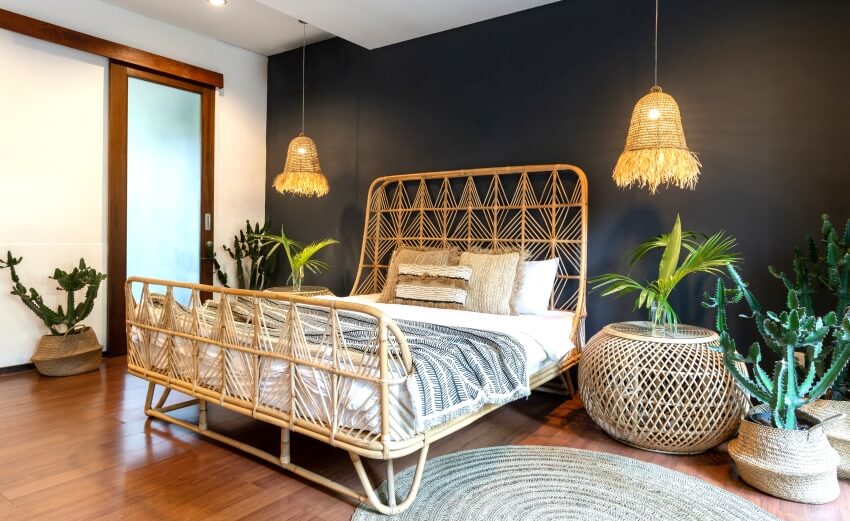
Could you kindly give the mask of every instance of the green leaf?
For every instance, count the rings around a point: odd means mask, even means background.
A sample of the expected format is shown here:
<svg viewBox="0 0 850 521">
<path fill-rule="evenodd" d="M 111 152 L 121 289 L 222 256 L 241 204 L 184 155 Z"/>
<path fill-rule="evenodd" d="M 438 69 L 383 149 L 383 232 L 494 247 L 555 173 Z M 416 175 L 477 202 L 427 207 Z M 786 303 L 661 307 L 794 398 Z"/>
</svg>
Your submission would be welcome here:
<svg viewBox="0 0 850 521">
<path fill-rule="evenodd" d="M 672 278 L 678 264 L 681 251 L 682 239 L 681 221 L 678 213 L 673 228 L 667 239 L 667 243 L 663 252 L 659 267 L 659 281 L 668 280 Z"/>
</svg>

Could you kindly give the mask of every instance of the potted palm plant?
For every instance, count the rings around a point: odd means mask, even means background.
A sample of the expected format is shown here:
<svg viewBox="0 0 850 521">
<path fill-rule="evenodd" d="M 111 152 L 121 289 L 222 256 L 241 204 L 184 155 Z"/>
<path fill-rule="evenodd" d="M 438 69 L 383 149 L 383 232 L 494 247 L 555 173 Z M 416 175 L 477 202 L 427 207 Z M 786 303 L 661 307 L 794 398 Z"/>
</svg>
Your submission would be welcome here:
<svg viewBox="0 0 850 521">
<path fill-rule="evenodd" d="M 821 421 L 800 409 L 815 401 L 829 389 L 850 359 L 850 316 L 839 319 L 833 310 L 822 316 L 815 315 L 802 303 L 793 288 L 788 291 L 786 310 L 779 313 L 764 311 L 734 268 L 730 266 L 727 270 L 735 287 L 728 291 L 722 278 L 718 279 L 714 297 L 706 296 L 705 307 L 716 309 L 716 327 L 720 334 L 719 350 L 723 353 L 724 366 L 741 388 L 762 404 L 744 416 L 738 437 L 729 443 L 729 452 L 736 464 L 742 479 L 759 489 L 772 495 L 794 501 L 819 504 L 834 500 L 839 494 L 837 471 L 839 456 L 829 443 L 824 428 L 829 422 L 840 419 L 841 415 Z M 771 372 L 762 366 L 761 344 L 757 342 L 750 346 L 745 356 L 739 353 L 736 344 L 728 330 L 726 305 L 737 303 L 745 299 L 761 338 L 776 359 Z M 824 340 L 832 337 L 835 343 L 831 350 L 825 349 Z M 805 353 L 801 364 L 795 355 L 799 352 Z M 749 364 L 752 371 L 746 371 L 744 364 Z"/>
<path fill-rule="evenodd" d="M 279 247 L 282 248 L 290 267 L 290 274 L 287 280 L 296 291 L 300 291 L 306 271 L 316 274 L 329 270 L 330 265 L 326 262 L 313 258 L 318 252 L 329 245 L 338 244 L 336 240 L 329 238 L 307 244 L 300 243 L 287 237 L 282 226 L 280 235 L 266 233 L 253 235 L 265 246 L 271 245 L 267 256 L 273 255 Z"/>
<path fill-rule="evenodd" d="M 671 232 L 657 236 L 641 244 L 629 253 L 629 272 L 649 253 L 657 249 L 662 250 L 657 279 L 642 283 L 627 275 L 612 273 L 597 276 L 590 280 L 594 290 L 601 290 L 603 296 L 637 293 L 634 309 L 645 309 L 649 312 L 653 331 L 657 332 L 666 327 L 675 329 L 678 323 L 678 315 L 669 302 L 669 298 L 679 283 L 688 276 L 698 273 L 720 274 L 725 266 L 739 262 L 740 258 L 734 251 L 736 240 L 722 231 L 700 240 L 693 232 L 682 230 L 680 218 L 678 214 Z M 687 252 L 685 259 L 681 260 L 682 251 Z"/>
<path fill-rule="evenodd" d="M 27 289 L 20 280 L 15 267 L 23 261 L 22 257 L 16 258 L 8 251 L 6 260 L 0 260 L 0 269 L 9 268 L 13 286 L 11 294 L 19 297 L 26 307 L 32 311 L 51 332 L 41 338 L 31 359 L 39 373 L 48 376 L 68 376 L 95 370 L 101 365 L 102 348 L 93 330 L 81 323 L 92 311 L 99 288 L 106 275 L 87 266 L 84 259 L 80 259 L 78 266 L 67 272 L 57 268 L 50 278 L 56 281 L 59 289 L 67 293 L 65 309 L 60 304 L 55 311 L 45 304 L 41 295 L 33 288 Z M 85 290 L 84 301 L 75 303 L 76 292 Z"/>
</svg>

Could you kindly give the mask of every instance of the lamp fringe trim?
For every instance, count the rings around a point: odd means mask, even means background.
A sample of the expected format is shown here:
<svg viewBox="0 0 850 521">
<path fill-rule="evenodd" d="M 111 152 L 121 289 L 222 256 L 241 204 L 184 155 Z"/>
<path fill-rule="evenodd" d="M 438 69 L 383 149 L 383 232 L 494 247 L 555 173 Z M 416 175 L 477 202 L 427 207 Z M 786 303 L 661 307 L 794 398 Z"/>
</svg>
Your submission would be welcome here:
<svg viewBox="0 0 850 521">
<path fill-rule="evenodd" d="M 319 197 L 326 195 L 329 191 L 329 186 L 327 178 L 321 173 L 313 172 L 285 172 L 276 176 L 273 186 L 278 192 L 310 197 L 314 196 Z"/>
<path fill-rule="evenodd" d="M 653 195 L 661 184 L 668 186 L 672 185 L 684 189 L 694 189 L 699 177 L 701 164 L 695 153 L 687 149 L 675 148 L 650 148 L 624 151 L 619 158 L 613 172 L 613 178 L 619 187 L 625 187 L 636 185 L 642 188 L 647 187 Z"/>
</svg>

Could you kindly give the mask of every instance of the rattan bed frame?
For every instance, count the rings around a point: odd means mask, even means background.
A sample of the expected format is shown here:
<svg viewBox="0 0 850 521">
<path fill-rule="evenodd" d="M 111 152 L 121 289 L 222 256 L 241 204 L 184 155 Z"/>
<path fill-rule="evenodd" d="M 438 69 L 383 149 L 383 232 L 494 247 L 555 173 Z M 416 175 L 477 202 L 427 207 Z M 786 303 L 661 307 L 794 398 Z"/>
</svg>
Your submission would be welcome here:
<svg viewBox="0 0 850 521">
<path fill-rule="evenodd" d="M 490 405 L 421 433 L 403 431 L 392 414 L 398 398 L 392 391 L 412 376 L 412 364 L 407 342 L 393 320 L 374 307 L 358 303 L 132 277 L 126 283 L 128 372 L 150 381 L 144 409 L 148 416 L 164 420 L 242 450 L 391 515 L 405 510 L 416 497 L 430 444 L 461 429 L 499 406 Z M 545 390 L 543 384 L 555 379 L 572 393 L 568 369 L 578 363 L 584 340 L 587 240 L 587 180 L 580 168 L 561 164 L 450 171 L 392 176 L 376 179 L 369 190 L 360 262 L 352 295 L 380 292 L 391 253 L 397 246 L 524 247 L 530 259 L 561 258 L 550 307 L 574 312 L 571 342 L 576 346 L 565 358 L 531 375 L 531 388 Z M 347 451 L 365 492 L 359 492 L 290 462 L 290 432 L 302 434 Z M 272 454 L 210 430 L 207 422 L 208 402 L 281 427 L 280 454 Z M 339 336 L 339 312 L 358 312 L 371 319 L 375 349 L 351 353 Z M 367 414 L 351 400 L 353 382 L 373 386 L 380 399 L 380 417 L 371 418 L 380 428 L 360 431 L 345 424 L 342 413 Z M 420 451 L 413 483 L 402 499 L 396 497 L 393 460 Z M 328 315 L 324 343 L 309 344 L 303 334 L 300 316 L 308 309 L 323 309 Z M 360 458 L 385 460 L 388 488 L 386 499 L 378 496 Z M 270 300 L 290 303 L 285 324 L 272 336 L 263 317 Z M 213 346 L 220 350 L 214 382 L 210 382 L 198 352 Z M 218 304 L 213 324 L 203 328 L 203 298 L 212 295 Z M 198 405 L 198 424 L 171 416 L 169 412 Z M 249 321 L 234 319 L 234 302 L 251 303 Z M 272 378 L 268 368 L 273 361 L 286 361 L 289 374 Z M 288 408 L 269 405 L 271 393 L 287 393 Z M 171 389 L 192 396 L 191 400 L 167 405 Z M 175 291 L 190 295 L 188 309 L 180 308 L 175 300 Z M 307 390 L 308 380 L 330 391 L 320 396 Z M 152 348 L 158 336 L 165 341 L 163 348 Z M 154 292 L 164 288 L 165 297 L 155 301 Z M 154 403 L 157 384 L 165 388 Z"/>
</svg>

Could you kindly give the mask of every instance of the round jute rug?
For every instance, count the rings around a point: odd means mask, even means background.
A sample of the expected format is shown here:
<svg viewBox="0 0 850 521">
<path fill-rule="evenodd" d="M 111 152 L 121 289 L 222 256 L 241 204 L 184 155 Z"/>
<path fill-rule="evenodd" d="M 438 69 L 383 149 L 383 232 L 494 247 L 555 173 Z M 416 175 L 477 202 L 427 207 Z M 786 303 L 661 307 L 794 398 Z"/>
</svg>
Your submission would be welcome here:
<svg viewBox="0 0 850 521">
<path fill-rule="evenodd" d="M 569 448 L 540 446 L 502 446 L 460 452 L 442 456 L 427 462 L 419 494 L 408 510 L 396 516 L 382 516 L 364 505 L 358 506 L 351 521 L 386 521 L 390 519 L 430 521 L 450 520 L 489 521 L 512 520 L 572 520 L 615 521 L 648 520 L 777 521 L 774 516 L 740 497 L 693 477 L 659 466 L 620 456 Z M 413 466 L 397 474 L 397 494 L 402 497 L 411 485 Z M 380 491 L 383 498 L 386 493 L 385 482 Z"/>
</svg>

